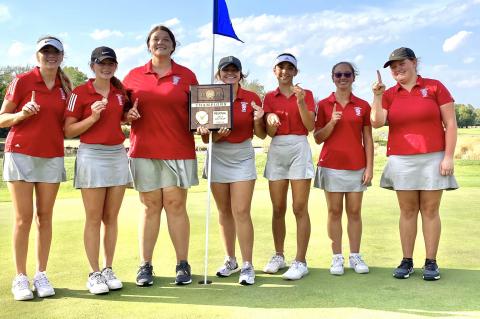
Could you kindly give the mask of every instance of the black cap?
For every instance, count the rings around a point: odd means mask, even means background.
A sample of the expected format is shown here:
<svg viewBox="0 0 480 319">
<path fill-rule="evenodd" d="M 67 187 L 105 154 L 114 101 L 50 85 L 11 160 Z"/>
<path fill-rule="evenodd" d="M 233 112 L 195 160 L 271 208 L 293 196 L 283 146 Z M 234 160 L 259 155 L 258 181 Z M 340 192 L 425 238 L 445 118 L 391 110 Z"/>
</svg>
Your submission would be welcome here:
<svg viewBox="0 0 480 319">
<path fill-rule="evenodd" d="M 227 56 L 229 57 L 224 57 L 219 61 L 218 68 L 220 70 L 222 70 L 227 66 L 231 64 L 232 64 L 240 71 L 242 71 L 242 67 L 241 63 L 239 59 L 233 56 Z"/>
<path fill-rule="evenodd" d="M 103 47 L 98 47 L 92 51 L 91 58 L 91 63 L 99 63 L 104 60 L 107 59 L 111 59 L 116 63 L 118 63 L 117 60 L 116 54 L 114 50 L 108 47 L 102 46 Z"/>
<path fill-rule="evenodd" d="M 414 51 L 409 48 L 403 47 L 394 50 L 389 56 L 389 60 L 384 64 L 384 68 L 386 68 L 394 61 L 398 61 L 408 59 L 415 59 L 416 57 Z"/>
</svg>

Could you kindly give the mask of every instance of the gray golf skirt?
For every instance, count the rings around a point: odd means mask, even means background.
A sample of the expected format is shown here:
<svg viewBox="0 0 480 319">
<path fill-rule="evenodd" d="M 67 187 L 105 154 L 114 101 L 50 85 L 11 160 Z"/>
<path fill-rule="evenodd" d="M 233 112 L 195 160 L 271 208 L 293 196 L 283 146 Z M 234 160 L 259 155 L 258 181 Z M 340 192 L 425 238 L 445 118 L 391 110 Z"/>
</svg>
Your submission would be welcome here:
<svg viewBox="0 0 480 319">
<path fill-rule="evenodd" d="M 459 188 L 456 180 L 453 175 L 443 177 L 440 173 L 440 164 L 444 156 L 444 151 L 431 153 L 410 155 L 390 155 L 381 177 L 380 187 L 393 190 L 453 190 Z"/>
<path fill-rule="evenodd" d="M 264 173 L 264 177 L 271 181 L 289 179 L 287 180 L 306 179 L 310 179 L 314 177 L 314 171 L 311 150 L 306 135 L 281 135 L 279 136 L 275 136 L 271 141 Z"/>
<path fill-rule="evenodd" d="M 94 188 L 118 186 L 131 184 L 132 180 L 129 170 L 128 163 L 128 159 L 125 148 L 122 144 L 116 145 L 88 144 L 81 143 L 78 149 L 75 165 L 74 187 L 78 189 L 81 188 Z"/>
<path fill-rule="evenodd" d="M 236 143 L 222 142 L 212 143 L 212 157 L 211 182 L 220 183 L 229 183 L 241 181 L 255 180 L 257 177 L 255 163 L 255 156 L 253 147 L 250 139 L 249 139 L 241 143 Z M 208 149 L 202 177 L 206 179 L 208 176 Z"/>
<path fill-rule="evenodd" d="M 19 153 L 7 152 L 4 154 L 3 173 L 3 180 L 7 182 L 20 181 L 35 183 L 35 182 L 46 183 L 58 183 L 66 181 L 66 172 L 64 166 L 64 157 L 44 158 L 31 156 Z"/>
<path fill-rule="evenodd" d="M 140 192 L 149 192 L 158 189 L 174 186 L 186 189 L 199 184 L 197 173 L 197 159 L 192 159 L 166 160 L 142 158 L 130 158 L 129 161 L 130 170 L 133 180 L 133 185 L 136 190 Z"/>
<path fill-rule="evenodd" d="M 367 185 L 362 185 L 362 179 L 365 169 L 355 170 L 343 170 L 327 168 L 319 166 L 318 165 L 314 183 L 314 187 L 322 189 L 328 192 L 362 192 L 366 190 L 367 186 L 371 186 L 371 182 Z"/>
</svg>

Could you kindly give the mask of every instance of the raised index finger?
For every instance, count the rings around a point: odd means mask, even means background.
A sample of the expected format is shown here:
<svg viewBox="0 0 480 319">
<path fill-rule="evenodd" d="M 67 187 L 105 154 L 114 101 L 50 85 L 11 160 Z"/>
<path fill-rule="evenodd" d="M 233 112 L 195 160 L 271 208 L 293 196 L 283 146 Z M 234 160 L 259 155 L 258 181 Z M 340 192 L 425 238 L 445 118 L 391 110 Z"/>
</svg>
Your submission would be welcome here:
<svg viewBox="0 0 480 319">
<path fill-rule="evenodd" d="M 379 70 L 375 71 L 377 72 L 377 77 L 378 83 L 382 83 L 382 81 L 381 74 Z"/>
<path fill-rule="evenodd" d="M 132 107 L 133 108 L 137 109 L 138 105 L 138 99 L 137 97 Z"/>
<path fill-rule="evenodd" d="M 31 102 L 35 103 L 35 91 L 32 91 L 31 100 Z"/>
<path fill-rule="evenodd" d="M 333 111 L 332 109 L 332 114 L 336 112 L 336 105 L 337 107 L 336 102 L 334 102 Z"/>
</svg>

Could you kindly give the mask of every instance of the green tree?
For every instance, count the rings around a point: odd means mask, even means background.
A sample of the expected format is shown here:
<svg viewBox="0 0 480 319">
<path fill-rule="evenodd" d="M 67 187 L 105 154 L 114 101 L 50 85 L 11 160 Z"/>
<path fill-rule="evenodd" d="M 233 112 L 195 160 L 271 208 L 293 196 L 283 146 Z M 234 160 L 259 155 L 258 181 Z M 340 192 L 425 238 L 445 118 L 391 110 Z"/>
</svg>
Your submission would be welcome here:
<svg viewBox="0 0 480 319">
<path fill-rule="evenodd" d="M 467 127 L 475 125 L 476 121 L 476 117 L 477 115 L 475 109 L 472 105 L 468 104 L 469 105 L 461 104 L 455 104 L 455 110 L 457 121 L 457 125 L 460 127 Z"/>
<path fill-rule="evenodd" d="M 88 78 L 86 74 L 81 71 L 76 67 L 67 66 L 63 68 L 63 70 L 67 75 L 70 79 L 74 88 L 84 83 Z"/>
<path fill-rule="evenodd" d="M 476 119 L 475 122 L 475 126 L 480 126 L 480 108 L 475 108 Z"/>
<path fill-rule="evenodd" d="M 251 81 L 249 81 L 246 79 L 245 78 L 241 84 L 244 89 L 255 92 L 263 101 L 263 99 L 266 93 L 263 85 L 259 83 L 259 81 L 255 79 Z"/>
</svg>

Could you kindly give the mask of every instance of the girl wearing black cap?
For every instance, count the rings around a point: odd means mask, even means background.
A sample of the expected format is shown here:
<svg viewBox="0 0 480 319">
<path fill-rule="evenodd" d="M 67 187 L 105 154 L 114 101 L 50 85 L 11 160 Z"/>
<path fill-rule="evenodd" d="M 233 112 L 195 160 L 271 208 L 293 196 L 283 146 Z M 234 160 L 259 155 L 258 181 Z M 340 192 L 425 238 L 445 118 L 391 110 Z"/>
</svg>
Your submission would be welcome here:
<svg viewBox="0 0 480 319">
<path fill-rule="evenodd" d="M 68 95 L 71 91 L 71 83 L 60 67 L 64 56 L 63 44 L 56 37 L 48 36 L 38 39 L 36 56 L 39 66 L 26 73 L 16 76 L 8 88 L 0 112 L 0 127 L 11 127 L 6 140 L 3 170 L 3 177 L 11 194 L 14 209 L 13 242 L 14 257 L 17 274 L 12 283 L 12 292 L 16 300 L 28 300 L 33 298 L 26 269 L 29 233 L 34 213 L 34 191 L 36 204 L 35 217 L 37 228 L 37 271 L 33 279 L 33 286 L 39 297 L 53 296 L 55 292 L 46 275 L 46 271 L 52 236 L 52 220 L 53 208 L 60 182 L 65 181 L 63 137 L 63 115 Z"/>
<path fill-rule="evenodd" d="M 402 47 L 395 50 L 390 54 L 388 61 L 384 64 L 384 68 L 390 67 L 392 77 L 398 83 L 386 91 L 379 72 L 377 70 L 377 81 L 373 86 L 374 97 L 371 115 L 372 126 L 378 128 L 384 125 L 388 120 L 389 130 L 387 149 L 388 161 L 381 178 L 380 187 L 395 190 L 400 208 L 400 220 L 399 224 L 403 258 L 399 266 L 395 269 L 393 276 L 401 279 L 408 278 L 413 271 L 413 253 L 417 230 L 417 220 L 419 212 L 422 218 L 422 226 L 426 251 L 426 257 L 423 275 L 424 280 L 440 280 L 440 274 L 436 259 L 441 229 L 439 207 L 443 190 L 450 190 L 459 188 L 453 174 L 454 168 L 453 159 L 456 142 L 457 130 L 453 98 L 443 84 L 436 80 L 424 78 L 417 74 L 418 61 L 412 49 Z"/>
<path fill-rule="evenodd" d="M 257 177 L 254 151 L 251 140 L 254 134 L 263 139 L 266 135 L 260 98 L 253 92 L 243 89 L 239 83 L 245 78 L 240 60 L 232 56 L 220 59 L 216 79 L 222 82 L 233 85 L 233 130 L 223 128 L 213 134 L 211 180 L 212 191 L 218 210 L 221 235 L 223 240 L 226 254 L 224 264 L 217 270 L 217 277 L 227 277 L 240 270 L 239 282 L 242 286 L 254 284 L 255 274 L 252 262 L 252 257 L 254 234 L 250 211 L 255 181 Z M 241 269 L 238 265 L 235 255 L 235 242 L 238 237 L 243 263 Z M 205 143 L 208 143 L 208 129 L 198 128 Z M 206 164 L 203 178 L 207 178 L 208 169 Z"/>
<path fill-rule="evenodd" d="M 90 79 L 86 83 L 75 88 L 69 99 L 65 117 L 64 131 L 67 138 L 79 136 L 81 144 L 78 149 L 75 167 L 74 187 L 81 190 L 86 216 L 84 232 L 84 244 L 91 271 L 86 286 L 92 294 L 103 294 L 109 291 L 122 288 L 122 283 L 114 274 L 112 266 L 118 232 L 117 219 L 127 183 L 131 182 L 128 166 L 128 160 L 125 148 L 123 144 L 125 137 L 121 129 L 121 122 L 128 99 L 121 83 L 114 75 L 118 66 L 115 51 L 107 47 L 99 47 L 92 51 L 90 66 L 95 75 L 95 79 Z M 103 242 L 104 250 L 104 268 L 100 271 L 99 264 L 100 230 L 102 223 L 104 228 Z"/>
</svg>

